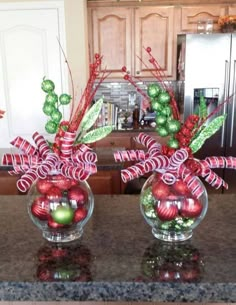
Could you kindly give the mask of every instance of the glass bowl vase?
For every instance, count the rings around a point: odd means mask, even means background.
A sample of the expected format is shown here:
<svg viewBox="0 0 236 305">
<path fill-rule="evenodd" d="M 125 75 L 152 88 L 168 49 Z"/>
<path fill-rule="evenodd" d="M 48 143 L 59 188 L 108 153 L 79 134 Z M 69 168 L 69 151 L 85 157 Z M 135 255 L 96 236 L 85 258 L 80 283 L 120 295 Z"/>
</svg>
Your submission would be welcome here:
<svg viewBox="0 0 236 305">
<path fill-rule="evenodd" d="M 59 173 L 51 173 L 42 179 L 40 178 L 35 181 L 28 192 L 28 212 L 30 217 L 33 222 L 42 232 L 43 237 L 49 241 L 54 242 L 69 242 L 78 239 L 82 236 L 84 227 L 92 215 L 94 207 L 94 197 L 89 184 L 85 181 L 81 182 L 65 177 Z"/>
<path fill-rule="evenodd" d="M 141 212 L 146 222 L 151 226 L 154 237 L 160 240 L 171 242 L 185 241 L 191 238 L 194 230 L 200 223 L 202 221 L 206 214 L 208 206 L 208 199 L 207 192 L 201 180 L 197 177 L 198 182 L 204 190 L 201 196 L 197 198 L 192 194 L 186 183 L 182 180 L 178 179 L 172 184 L 167 184 L 162 181 L 159 173 L 153 173 L 146 181 L 142 188 L 140 198 L 140 206 Z"/>
</svg>

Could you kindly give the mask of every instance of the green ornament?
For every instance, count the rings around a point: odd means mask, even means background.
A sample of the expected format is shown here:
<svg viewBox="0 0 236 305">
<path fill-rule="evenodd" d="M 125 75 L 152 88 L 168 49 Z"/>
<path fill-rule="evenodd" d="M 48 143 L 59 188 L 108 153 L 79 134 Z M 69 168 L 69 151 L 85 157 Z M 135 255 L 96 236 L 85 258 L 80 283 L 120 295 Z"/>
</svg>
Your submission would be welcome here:
<svg viewBox="0 0 236 305">
<path fill-rule="evenodd" d="M 51 104 L 56 105 L 54 104 L 58 101 L 58 97 L 57 94 L 53 93 L 55 92 L 51 92 L 47 94 L 45 99 L 45 103 Z"/>
<path fill-rule="evenodd" d="M 157 97 L 159 94 L 161 90 L 160 86 L 158 84 L 154 83 L 153 84 L 149 84 L 147 90 L 147 92 L 148 96 L 152 98 L 153 97 Z"/>
<path fill-rule="evenodd" d="M 61 94 L 59 98 L 59 100 L 61 104 L 62 105 L 66 105 L 70 103 L 71 99 L 72 99 L 70 95 L 66 94 Z"/>
<path fill-rule="evenodd" d="M 53 134 L 56 133 L 58 126 L 58 124 L 52 120 L 50 120 L 46 123 L 45 128 L 45 129 L 49 134 Z"/>
<path fill-rule="evenodd" d="M 166 104 L 170 102 L 170 96 L 168 92 L 164 91 L 162 91 L 158 96 L 158 101 L 162 104 Z"/>
<path fill-rule="evenodd" d="M 70 207 L 69 206 L 65 206 L 59 205 L 56 209 L 52 211 L 51 215 L 54 221 L 59 224 L 67 225 L 71 223 L 73 219 L 74 215 L 74 210 Z"/>
<path fill-rule="evenodd" d="M 166 125 L 167 128 L 169 133 L 177 133 L 180 129 L 181 125 L 179 121 L 174 119 L 173 119 L 169 121 L 168 121 Z"/>
<path fill-rule="evenodd" d="M 169 117 L 172 113 L 172 109 L 169 105 L 165 105 L 167 106 L 163 107 L 162 112 L 161 110 L 162 114 L 163 114 Z"/>
<path fill-rule="evenodd" d="M 56 109 L 54 105 L 49 103 L 47 103 L 45 102 L 43 106 L 43 112 L 47 115 L 51 115 Z"/>
<path fill-rule="evenodd" d="M 165 137 L 169 135 L 168 130 L 163 126 L 158 126 L 156 129 L 157 133 L 162 137 Z"/>
<path fill-rule="evenodd" d="M 167 121 L 167 117 L 164 115 L 157 115 L 156 117 L 156 121 L 157 125 L 165 125 Z"/>
<path fill-rule="evenodd" d="M 156 111 L 162 111 L 163 110 L 163 106 L 158 102 L 156 98 L 155 99 L 151 99 L 151 105 L 153 110 Z"/>
<path fill-rule="evenodd" d="M 167 145 L 171 148 L 178 149 L 179 148 L 179 144 L 178 140 L 177 140 L 173 138 L 171 138 L 167 143 Z"/>
<path fill-rule="evenodd" d="M 62 118 L 62 113 L 58 110 L 56 110 L 52 112 L 51 115 L 51 119 L 57 123 L 59 123 L 60 122 Z"/>
<path fill-rule="evenodd" d="M 52 92 L 55 88 L 55 87 L 54 83 L 50 80 L 44 79 L 41 85 L 41 89 L 45 92 L 47 93 Z"/>
</svg>

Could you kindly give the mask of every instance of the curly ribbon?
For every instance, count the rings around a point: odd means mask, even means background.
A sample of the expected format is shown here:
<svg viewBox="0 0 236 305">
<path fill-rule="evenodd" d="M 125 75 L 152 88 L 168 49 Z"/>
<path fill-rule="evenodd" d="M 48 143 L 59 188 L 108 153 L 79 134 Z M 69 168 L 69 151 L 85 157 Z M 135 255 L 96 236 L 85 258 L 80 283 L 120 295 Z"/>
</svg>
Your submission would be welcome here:
<svg viewBox="0 0 236 305">
<path fill-rule="evenodd" d="M 52 171 L 58 172 L 59 170 L 65 177 L 82 181 L 86 180 L 92 174 L 97 173 L 97 168 L 95 163 L 97 160 L 97 155 L 89 147 L 84 144 L 78 147 L 78 150 L 74 152 L 73 144 L 76 136 L 76 134 L 71 132 L 65 132 L 64 136 L 61 140 L 61 152 L 60 156 L 52 152 L 47 142 L 41 134 L 35 132 L 32 137 L 36 145 L 36 147 L 32 145 L 27 141 L 19 137 L 18 137 L 10 143 L 21 151 L 21 153 L 11 154 L 4 154 L 2 161 L 3 165 L 13 166 L 13 170 L 9 170 L 9 174 L 23 174 L 17 182 L 17 187 L 20 191 L 25 192 L 29 189 L 35 180 L 39 178 L 44 178 Z"/>
<path fill-rule="evenodd" d="M 133 151 L 134 150 L 126 151 L 120 151 L 114 152 L 114 158 L 116 162 L 133 161 L 139 161 L 139 162 L 125 169 L 121 170 L 121 175 L 122 179 L 125 183 L 136 178 L 140 177 L 149 172 L 153 171 L 157 171 L 161 173 L 161 178 L 165 183 L 170 185 L 175 183 L 176 179 L 181 178 L 186 183 L 192 194 L 198 198 L 203 194 L 204 188 L 197 178 L 196 173 L 192 170 L 186 167 L 184 163 L 189 157 L 188 151 L 184 148 L 175 151 L 173 155 L 169 158 L 165 155 L 162 154 L 162 146 L 151 137 L 141 132 L 135 139 L 139 143 L 147 148 L 147 153 L 141 150 Z M 211 157 L 208 157 L 203 160 L 194 160 L 199 164 L 200 168 L 197 173 L 197 175 L 202 177 L 209 184 L 217 189 L 221 187 L 228 188 L 227 184 L 224 180 L 211 170 L 211 168 L 223 168 L 236 169 L 236 158 L 232 157 L 222 157 L 215 156 Z"/>
</svg>

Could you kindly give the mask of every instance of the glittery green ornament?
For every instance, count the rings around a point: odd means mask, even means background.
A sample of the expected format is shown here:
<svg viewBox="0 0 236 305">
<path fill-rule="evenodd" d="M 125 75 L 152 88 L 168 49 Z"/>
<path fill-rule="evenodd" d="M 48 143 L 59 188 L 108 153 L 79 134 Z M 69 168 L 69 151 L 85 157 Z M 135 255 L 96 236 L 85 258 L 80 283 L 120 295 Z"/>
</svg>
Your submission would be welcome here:
<svg viewBox="0 0 236 305">
<path fill-rule="evenodd" d="M 179 121 L 174 119 L 171 119 L 171 120 L 167 122 L 166 126 L 168 130 L 169 133 L 177 133 L 180 129 L 181 125 Z"/>
<path fill-rule="evenodd" d="M 56 133 L 58 126 L 58 124 L 52 120 L 50 120 L 46 123 L 45 128 L 45 129 L 49 134 L 53 134 Z"/>
<path fill-rule="evenodd" d="M 45 92 L 48 93 L 54 91 L 55 87 L 54 83 L 50 80 L 46 79 L 44 79 L 41 85 L 41 89 Z"/>
<path fill-rule="evenodd" d="M 149 187 L 143 191 L 140 198 L 142 206 L 143 205 L 147 205 L 154 204 L 155 200 L 152 194 L 152 190 L 151 187 Z"/>
<path fill-rule="evenodd" d="M 47 115 L 51 115 L 56 109 L 54 105 L 49 103 L 45 102 L 43 106 L 43 112 Z"/>
<path fill-rule="evenodd" d="M 70 95 L 66 94 L 61 94 L 59 98 L 59 100 L 61 104 L 62 105 L 66 105 L 70 103 L 71 99 L 72 99 Z"/>
<path fill-rule="evenodd" d="M 167 143 L 167 145 L 171 148 L 178 149 L 179 147 L 179 143 L 177 139 L 171 138 Z"/>
<path fill-rule="evenodd" d="M 170 117 L 172 113 L 172 109 L 169 105 L 165 105 L 167 106 L 163 107 L 162 112 L 161 110 L 162 114 L 163 114 L 169 117 L 169 115 Z"/>
<path fill-rule="evenodd" d="M 163 109 L 163 108 L 162 104 L 159 103 L 156 98 L 152 99 L 151 100 L 151 105 L 153 110 L 156 111 L 162 111 Z"/>
<path fill-rule="evenodd" d="M 167 121 L 167 117 L 164 115 L 157 115 L 156 117 L 156 121 L 157 125 L 165 125 Z"/>
<path fill-rule="evenodd" d="M 158 126 L 156 129 L 157 133 L 162 137 L 165 137 L 169 135 L 167 128 L 163 126 Z"/>
<path fill-rule="evenodd" d="M 170 96 L 168 92 L 164 91 L 162 91 L 158 96 L 158 101 L 162 104 L 166 104 L 170 102 Z"/>
<path fill-rule="evenodd" d="M 160 86 L 156 83 L 152 83 L 154 84 L 149 84 L 147 89 L 147 93 L 149 97 L 157 97 L 159 94 L 161 90 Z"/>
<path fill-rule="evenodd" d="M 45 103 L 50 104 L 51 104 L 55 105 L 58 100 L 58 98 L 57 94 L 53 93 L 55 92 L 51 92 L 47 94 L 45 99 Z"/>
<path fill-rule="evenodd" d="M 52 211 L 51 215 L 54 221 L 60 224 L 66 225 L 71 223 L 73 219 L 74 213 L 73 209 L 71 207 L 67 206 L 61 206 L 59 205 L 56 209 Z"/>
<path fill-rule="evenodd" d="M 51 119 L 57 123 L 59 123 L 61 121 L 62 117 L 62 113 L 58 110 L 57 109 L 51 113 Z"/>
</svg>

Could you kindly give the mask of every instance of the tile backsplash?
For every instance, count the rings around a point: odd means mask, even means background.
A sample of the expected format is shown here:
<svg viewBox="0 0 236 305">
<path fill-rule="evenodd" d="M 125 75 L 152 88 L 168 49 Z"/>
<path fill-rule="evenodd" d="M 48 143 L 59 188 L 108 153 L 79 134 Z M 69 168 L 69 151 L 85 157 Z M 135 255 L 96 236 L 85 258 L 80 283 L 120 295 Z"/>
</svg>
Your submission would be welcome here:
<svg viewBox="0 0 236 305">
<path fill-rule="evenodd" d="M 142 111 L 144 98 L 132 84 L 124 82 L 104 82 L 100 84 L 95 96 L 95 100 L 100 99 L 98 98 L 103 97 L 105 102 L 113 104 L 118 110 L 117 112 L 119 117 L 124 117 L 123 114 L 128 112 L 131 114 L 134 109 L 136 103 L 140 110 L 140 119 L 144 111 Z M 179 109 L 180 113 L 184 112 L 183 111 L 184 87 L 184 81 L 170 81 L 166 84 L 174 91 L 175 98 L 177 102 Z M 139 88 L 146 93 L 147 88 L 148 84 L 154 82 L 140 82 L 136 83 Z M 132 115 L 130 115 L 129 121 L 132 121 Z"/>
</svg>

